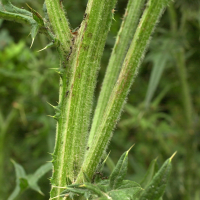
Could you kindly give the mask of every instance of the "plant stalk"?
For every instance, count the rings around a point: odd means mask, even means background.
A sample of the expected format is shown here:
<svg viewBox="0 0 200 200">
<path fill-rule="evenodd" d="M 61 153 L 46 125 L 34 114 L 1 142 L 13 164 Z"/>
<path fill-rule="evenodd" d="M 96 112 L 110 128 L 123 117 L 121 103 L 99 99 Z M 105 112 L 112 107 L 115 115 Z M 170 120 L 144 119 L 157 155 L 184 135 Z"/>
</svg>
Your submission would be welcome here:
<svg viewBox="0 0 200 200">
<path fill-rule="evenodd" d="M 115 45 L 112 52 L 106 72 L 103 82 L 101 90 L 93 119 L 92 125 L 89 137 L 88 145 L 89 147 L 92 145 L 93 137 L 95 137 L 95 134 L 103 116 L 107 104 L 111 93 L 119 75 L 122 64 L 124 60 L 126 54 L 130 45 L 130 43 L 134 35 L 140 18 L 143 10 L 142 8 L 144 7 L 145 0 L 136 1 L 132 1 L 130 0 L 128 3 L 123 19 L 121 26 L 116 39 Z"/>
<path fill-rule="evenodd" d="M 83 171 L 87 174 L 90 179 L 93 175 L 107 146 L 112 135 L 113 128 L 114 128 L 119 118 L 122 109 L 125 102 L 126 97 L 129 91 L 135 76 L 137 75 L 138 68 L 142 61 L 152 33 L 159 19 L 165 8 L 170 1 L 162 0 L 164 1 L 150 0 L 147 4 L 146 8 L 141 19 L 127 54 L 123 63 L 123 65 L 117 81 L 112 92 L 100 124 L 99 125 L 96 133 L 96 137 L 93 139 L 93 143 L 88 152 L 83 163 L 81 172 L 80 172 L 78 177 L 77 182 L 82 182 L 84 178 L 82 171 Z"/>
<path fill-rule="evenodd" d="M 115 6 L 116 0 L 89 0 L 84 17 L 79 29 L 73 36 L 71 41 L 70 52 L 65 56 L 66 64 L 66 70 L 70 71 L 68 75 L 68 79 L 64 81 L 67 72 L 63 71 L 61 75 L 62 83 L 60 91 L 60 101 L 58 107 L 60 110 L 58 120 L 56 142 L 55 151 L 54 149 L 53 158 L 54 172 L 51 181 L 52 185 L 51 198 L 58 196 L 56 199 L 62 199 L 59 196 L 63 189 L 58 187 L 63 187 L 71 183 L 75 182 L 77 176 L 80 170 L 84 157 L 85 152 L 87 148 L 88 130 L 89 129 L 94 91 L 96 84 L 97 75 L 100 65 L 100 61 L 106 41 L 107 35 L 111 25 L 113 13 L 112 12 Z M 49 9 L 53 10 L 54 6 L 48 6 L 53 1 L 46 1 L 47 9 L 49 14 Z M 49 15 L 50 21 L 58 11 L 52 11 L 52 16 Z M 55 23 L 55 29 L 57 29 L 56 25 Z"/>
</svg>

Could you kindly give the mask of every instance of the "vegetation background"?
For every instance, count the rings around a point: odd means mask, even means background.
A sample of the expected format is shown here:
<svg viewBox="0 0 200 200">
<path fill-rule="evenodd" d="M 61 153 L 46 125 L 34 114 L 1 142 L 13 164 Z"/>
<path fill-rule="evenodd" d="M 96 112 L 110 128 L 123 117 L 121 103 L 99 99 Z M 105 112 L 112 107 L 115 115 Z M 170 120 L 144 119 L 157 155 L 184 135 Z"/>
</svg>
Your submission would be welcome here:
<svg viewBox="0 0 200 200">
<path fill-rule="evenodd" d="M 116 162 L 122 153 L 135 143 L 134 147 L 129 155 L 129 168 L 127 179 L 138 181 L 142 179 L 151 161 L 157 157 L 160 164 L 176 151 L 179 152 L 173 160 L 173 172 L 163 199 L 176 200 L 200 200 L 200 122 L 199 118 L 200 106 L 200 75 L 200 0 L 177 0 L 165 12 L 155 32 L 145 59 L 135 82 L 132 87 L 122 116 L 109 147 L 111 160 L 109 165 L 105 169 L 105 176 L 110 173 L 109 166 Z M 56 122 L 46 115 L 53 115 L 54 111 L 47 103 L 55 104 L 58 99 L 59 77 L 52 68 L 58 67 L 58 54 L 55 49 L 50 49 L 37 53 L 37 50 L 44 48 L 48 42 L 44 36 L 39 35 L 36 39 L 32 48 L 30 50 L 31 39 L 28 35 L 31 28 L 16 23 L 0 20 L 0 187 L 0 199 L 6 200 L 15 187 L 15 173 L 13 165 L 10 161 L 11 158 L 23 166 L 28 174 L 34 172 L 37 168 L 51 159 L 49 153 L 53 152 Z M 119 0 L 116 8 L 115 17 L 106 44 L 101 66 L 95 99 L 97 99 L 108 61 L 123 15 L 127 0 Z M 71 1 L 63 1 L 72 29 L 76 28 L 83 18 L 87 0 L 75 0 Z M 48 179 L 51 175 L 51 171 L 40 180 L 39 184 L 45 196 L 39 194 L 31 190 L 25 191 L 18 199 L 28 200 L 33 199 L 41 200 L 48 199 L 50 188 Z M 27 8 L 26 3 L 41 14 L 43 1 L 19 0 L 12 0 L 12 3 L 18 6 Z"/>
</svg>

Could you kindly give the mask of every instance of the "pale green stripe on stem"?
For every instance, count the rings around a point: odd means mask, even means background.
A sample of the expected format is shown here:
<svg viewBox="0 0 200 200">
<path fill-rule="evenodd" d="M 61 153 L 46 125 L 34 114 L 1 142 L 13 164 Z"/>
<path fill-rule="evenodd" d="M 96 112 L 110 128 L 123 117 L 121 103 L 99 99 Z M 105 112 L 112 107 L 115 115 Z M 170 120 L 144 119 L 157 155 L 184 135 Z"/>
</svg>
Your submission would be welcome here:
<svg viewBox="0 0 200 200">
<path fill-rule="evenodd" d="M 62 102 L 61 117 L 59 120 L 57 133 L 56 146 L 53 157 L 54 173 L 51 181 L 54 186 L 66 186 L 66 177 L 74 182 L 82 164 L 87 143 L 88 133 L 94 90 L 96 83 L 97 74 L 100 64 L 100 60 L 104 47 L 108 31 L 109 31 L 112 19 L 112 9 L 114 8 L 116 0 L 90 0 L 87 7 L 85 17 L 78 32 L 78 35 L 75 39 L 75 43 L 72 47 L 73 51 L 70 56 L 68 66 L 72 73 L 69 81 L 68 86 L 63 84 L 63 89 L 67 87 L 69 88 L 68 94 Z M 59 195 L 63 189 L 59 188 L 53 188 L 51 192 L 51 198 Z M 62 199 L 59 197 L 55 199 Z"/>
<path fill-rule="evenodd" d="M 87 156 L 84 161 L 82 168 L 82 172 L 83 171 L 91 178 L 95 170 L 98 165 L 103 154 L 106 149 L 110 139 L 112 135 L 112 131 L 118 119 L 127 95 L 134 78 L 137 74 L 137 70 L 141 63 L 143 58 L 150 39 L 151 33 L 153 32 L 154 28 L 165 8 L 170 0 L 150 0 L 147 5 L 144 13 L 136 31 L 135 35 L 125 59 L 119 77 L 111 94 L 108 104 L 106 108 L 100 125 L 97 130 L 96 136 L 93 141 L 93 143 L 88 152 Z M 83 182 L 83 174 L 81 171 L 78 177 L 77 182 Z"/>
</svg>

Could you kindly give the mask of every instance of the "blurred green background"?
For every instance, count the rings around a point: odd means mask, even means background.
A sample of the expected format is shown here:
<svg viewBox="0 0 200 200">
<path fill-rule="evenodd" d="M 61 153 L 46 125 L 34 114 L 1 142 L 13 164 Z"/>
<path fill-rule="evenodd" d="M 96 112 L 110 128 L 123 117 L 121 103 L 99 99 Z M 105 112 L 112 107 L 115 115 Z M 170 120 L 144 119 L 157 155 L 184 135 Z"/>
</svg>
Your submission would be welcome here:
<svg viewBox="0 0 200 200">
<path fill-rule="evenodd" d="M 122 153 L 135 143 L 134 147 L 129 155 L 129 170 L 126 178 L 136 181 L 141 181 L 151 161 L 157 157 L 160 165 L 177 150 L 178 152 L 173 161 L 173 168 L 172 175 L 163 200 L 200 200 L 200 125 L 199 121 L 200 103 L 200 43 L 199 39 L 200 27 L 200 0 L 176 0 L 176 2 L 168 7 L 153 35 L 151 43 L 139 73 L 132 87 L 125 107 L 109 147 L 112 162 L 116 163 Z M 37 53 L 37 50 L 44 48 L 48 41 L 42 34 L 37 37 L 31 50 L 30 48 L 31 40 L 29 33 L 31 28 L 13 22 L 0 20 L 0 187 L 0 199 L 7 199 L 15 187 L 15 173 L 13 165 L 10 161 L 11 158 L 23 166 L 29 175 L 52 158 L 49 153 L 53 152 L 56 122 L 46 115 L 53 115 L 54 111 L 46 102 L 55 105 L 58 100 L 59 77 L 52 68 L 58 67 L 59 59 L 56 49 L 50 49 Z M 119 0 L 116 7 L 115 18 L 108 37 L 101 65 L 95 99 L 96 103 L 110 54 L 122 19 L 127 0 Z M 77 27 L 82 20 L 87 0 L 77 0 L 69 1 L 65 0 L 64 4 L 72 29 Z M 51 175 L 50 171 L 40 179 L 39 184 L 45 196 L 43 196 L 32 190 L 27 190 L 20 195 L 18 199 L 28 200 L 32 199 L 45 200 L 49 198 L 50 185 L 48 179 Z M 27 3 L 41 14 L 43 1 L 19 0 L 11 0 L 16 6 L 28 9 L 25 3 Z M 108 165 L 105 169 L 105 176 L 110 173 Z"/>
</svg>

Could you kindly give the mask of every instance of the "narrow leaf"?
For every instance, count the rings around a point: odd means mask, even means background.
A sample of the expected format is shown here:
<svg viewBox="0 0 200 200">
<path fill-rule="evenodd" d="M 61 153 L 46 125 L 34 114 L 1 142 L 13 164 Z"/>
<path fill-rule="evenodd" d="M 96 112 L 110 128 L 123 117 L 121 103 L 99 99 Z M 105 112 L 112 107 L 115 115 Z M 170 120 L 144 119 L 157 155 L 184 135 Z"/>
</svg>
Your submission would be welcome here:
<svg viewBox="0 0 200 200">
<path fill-rule="evenodd" d="M 109 183 L 111 188 L 115 189 L 121 186 L 122 183 L 125 177 L 127 172 L 128 162 L 128 154 L 129 150 L 124 153 L 123 153 L 114 169 L 111 175 L 110 176 L 110 183 Z"/>
<path fill-rule="evenodd" d="M 28 183 L 30 188 L 40 193 L 40 194 L 44 195 L 41 190 L 37 183 L 42 176 L 46 173 L 52 169 L 52 163 L 47 163 L 38 168 L 34 174 L 33 175 L 29 175 L 27 179 L 28 179 Z"/>
<path fill-rule="evenodd" d="M 143 179 L 140 184 L 142 184 L 140 185 L 144 188 L 147 188 L 145 187 L 149 184 L 153 177 L 156 171 L 156 165 L 157 159 L 154 159 L 151 163 Z"/>
<path fill-rule="evenodd" d="M 86 188 L 94 194 L 98 195 L 100 197 L 105 197 L 106 196 L 105 193 L 104 193 L 95 185 L 88 183 L 84 183 L 86 184 L 80 185 L 80 187 L 85 188 Z"/>
<path fill-rule="evenodd" d="M 32 17 L 32 13 L 24 9 L 19 8 L 11 4 L 12 3 L 8 0 L 3 0 L 1 1 L 5 10 L 12 13 L 20 14 L 25 15 L 31 17 Z"/>
<path fill-rule="evenodd" d="M 121 199 L 125 200 L 134 199 L 138 198 L 143 190 L 140 185 L 135 182 L 128 180 L 124 180 L 121 185 L 120 187 L 115 190 L 113 190 L 109 192 L 108 193 L 109 196 L 112 197 L 113 200 L 123 200 Z"/>
<path fill-rule="evenodd" d="M 30 9 L 32 14 L 33 14 L 33 19 L 37 22 L 39 23 L 37 24 L 44 25 L 44 22 L 42 17 L 38 12 L 33 9 L 27 4 L 26 4 L 29 8 Z"/>
<path fill-rule="evenodd" d="M 156 174 L 148 186 L 144 191 L 141 196 L 139 200 L 144 200 L 148 199 L 153 200 L 159 200 L 162 196 L 164 193 L 167 183 L 168 182 L 171 171 L 172 165 L 171 166 L 171 161 L 173 157 L 176 154 L 174 154 L 168 159 L 167 159 L 160 169 Z"/>
<path fill-rule="evenodd" d="M 25 190 L 28 186 L 27 182 L 27 178 L 26 173 L 24 169 L 21 165 L 17 163 L 13 160 L 10 161 L 13 163 L 15 169 L 16 177 L 16 186 L 14 190 L 8 198 L 8 200 L 14 200 L 20 193 L 21 192 Z"/>
<path fill-rule="evenodd" d="M 40 27 L 37 23 L 33 23 L 32 25 L 31 32 L 32 42 L 30 48 L 32 47 L 34 41 Z"/>
</svg>

